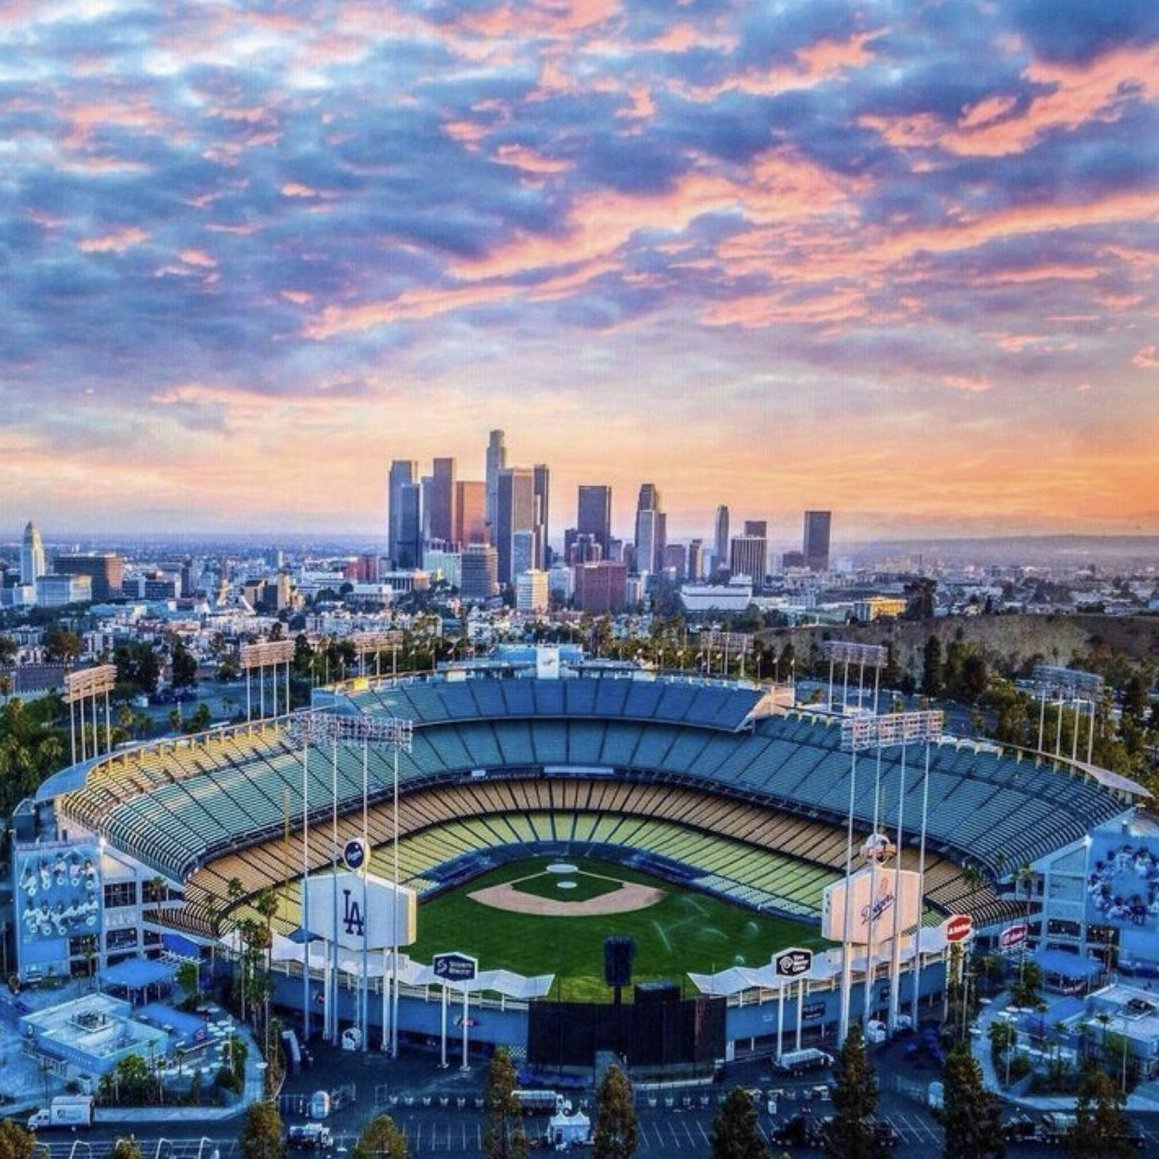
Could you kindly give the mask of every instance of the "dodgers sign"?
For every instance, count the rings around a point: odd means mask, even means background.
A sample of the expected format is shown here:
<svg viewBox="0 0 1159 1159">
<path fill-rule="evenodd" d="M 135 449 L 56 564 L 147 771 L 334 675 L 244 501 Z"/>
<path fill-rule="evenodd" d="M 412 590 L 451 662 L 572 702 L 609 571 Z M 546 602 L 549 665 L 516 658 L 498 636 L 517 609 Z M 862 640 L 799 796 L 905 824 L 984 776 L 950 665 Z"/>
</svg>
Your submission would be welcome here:
<svg viewBox="0 0 1159 1159">
<path fill-rule="evenodd" d="M 336 874 L 311 874 L 308 886 L 309 928 L 315 934 L 330 940 L 336 931 L 338 944 L 344 948 L 381 950 L 397 945 L 410 946 L 417 938 L 417 899 L 414 891 L 402 886 L 396 889 L 390 882 L 371 874 L 340 872 Z"/>
<path fill-rule="evenodd" d="M 349 870 L 359 870 L 365 862 L 365 848 L 362 841 L 358 839 L 352 839 L 346 843 L 343 852 L 343 860 Z"/>
</svg>

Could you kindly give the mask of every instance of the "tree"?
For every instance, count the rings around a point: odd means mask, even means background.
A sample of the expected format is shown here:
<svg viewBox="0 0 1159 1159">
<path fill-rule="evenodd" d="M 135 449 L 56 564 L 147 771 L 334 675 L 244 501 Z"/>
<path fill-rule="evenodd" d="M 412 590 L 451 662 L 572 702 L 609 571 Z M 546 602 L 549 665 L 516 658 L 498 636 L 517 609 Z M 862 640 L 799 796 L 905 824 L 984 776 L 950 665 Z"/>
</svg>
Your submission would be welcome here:
<svg viewBox="0 0 1159 1159">
<path fill-rule="evenodd" d="M 942 647 L 939 638 L 932 634 L 927 640 L 924 648 L 921 690 L 924 696 L 937 697 L 942 693 Z"/>
<path fill-rule="evenodd" d="M 36 1146 L 36 1141 L 34 1135 L 10 1119 L 5 1119 L 0 1122 L 0 1159 L 31 1159 Z"/>
<path fill-rule="evenodd" d="M 258 1101 L 250 1105 L 246 1112 L 239 1140 L 242 1159 L 284 1159 L 283 1123 L 273 1102 Z"/>
<path fill-rule="evenodd" d="M 116 1140 L 112 1150 L 112 1159 L 144 1159 L 142 1150 L 133 1137 L 121 1137 Z"/>
<path fill-rule="evenodd" d="M 370 1121 L 362 1132 L 353 1148 L 354 1159 L 407 1159 L 408 1153 L 407 1138 L 388 1115 L 379 1115 Z"/>
<path fill-rule="evenodd" d="M 606 1072 L 598 1088 L 595 1111 L 595 1127 L 593 1135 L 593 1159 L 625 1159 L 634 1154 L 637 1145 L 638 1128 L 630 1081 L 624 1071 L 618 1065 L 612 1065 Z"/>
<path fill-rule="evenodd" d="M 484 1154 L 490 1159 L 525 1159 L 528 1150 L 526 1137 L 520 1125 L 520 1106 L 514 1094 L 517 1084 L 517 1073 L 508 1052 L 501 1047 L 495 1050 L 488 1067 L 484 1091 L 484 1102 L 487 1125 L 483 1143 Z"/>
<path fill-rule="evenodd" d="M 966 1043 L 958 1042 L 949 1053 L 943 1075 L 944 1089 L 944 1107 L 942 1119 L 945 1135 L 943 1153 L 946 1159 L 1002 1159 L 1005 1153 L 1000 1104 L 984 1087 L 981 1069 Z"/>
<path fill-rule="evenodd" d="M 712 1159 L 765 1159 L 767 1150 L 758 1128 L 758 1112 L 753 1100 L 745 1089 L 736 1087 L 729 1092 L 714 1119 L 710 1137 Z"/>
<path fill-rule="evenodd" d="M 1088 1067 L 1081 1076 L 1076 1105 L 1076 1124 L 1066 1139 L 1067 1153 L 1075 1159 L 1125 1159 L 1135 1151 L 1123 1110 L 1123 1097 L 1107 1074 L 1096 1067 Z"/>
<path fill-rule="evenodd" d="M 831 1159 L 874 1159 L 877 1153 L 871 1120 L 878 1104 L 878 1085 L 866 1053 L 862 1028 L 859 1021 L 852 1024 L 835 1061 L 833 1071 L 835 1083 L 832 1096 L 834 1116 L 827 1126 L 823 1142 L 825 1154 Z"/>
<path fill-rule="evenodd" d="M 200 972 L 197 962 L 191 961 L 184 961 L 177 968 L 175 975 L 176 984 L 183 994 L 182 1009 L 193 1009 L 197 1004 L 200 992 Z"/>
<path fill-rule="evenodd" d="M 196 659 L 181 640 L 175 640 L 171 652 L 171 682 L 174 688 L 192 687 L 197 681 L 198 664 Z"/>
</svg>

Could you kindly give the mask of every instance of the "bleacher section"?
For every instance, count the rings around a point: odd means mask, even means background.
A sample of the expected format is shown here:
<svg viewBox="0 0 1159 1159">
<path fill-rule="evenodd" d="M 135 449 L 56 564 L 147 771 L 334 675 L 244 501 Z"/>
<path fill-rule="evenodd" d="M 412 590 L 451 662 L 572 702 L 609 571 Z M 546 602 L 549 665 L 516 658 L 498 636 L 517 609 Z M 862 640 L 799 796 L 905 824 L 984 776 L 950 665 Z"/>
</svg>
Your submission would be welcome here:
<svg viewBox="0 0 1159 1159">
<path fill-rule="evenodd" d="M 454 828 L 477 817 L 504 816 L 484 827 L 493 843 L 575 839 L 580 814 L 599 814 L 610 821 L 606 842 L 630 844 L 633 831 L 616 823 L 617 816 L 645 816 L 774 851 L 826 869 L 842 868 L 851 783 L 857 830 L 867 834 L 880 801 L 882 826 L 894 834 L 901 814 L 906 863 L 914 854 L 924 798 L 928 796 L 927 863 L 1021 866 L 1080 837 L 1123 812 L 1123 802 L 1088 776 L 950 741 L 929 747 L 920 746 L 852 756 L 842 749 L 838 723 L 803 713 L 749 720 L 760 690 L 702 680 L 637 679 L 620 674 L 555 681 L 518 678 L 381 682 L 349 695 L 353 704 L 372 715 L 396 715 L 415 720 L 413 750 L 398 757 L 407 834 L 429 831 L 429 854 L 416 861 L 415 874 L 448 860 L 438 849 L 476 840 Z M 58 811 L 178 882 L 235 857 L 246 892 L 288 871 L 285 855 L 266 865 L 258 851 L 275 844 L 287 827 L 299 835 L 308 815 L 311 857 L 329 859 L 331 815 L 362 812 L 363 749 L 351 743 L 300 748 L 283 724 L 274 723 L 142 747 L 96 763 L 82 790 L 58 798 Z M 389 838 L 381 808 L 392 798 L 393 754 L 372 746 L 365 756 L 376 843 Z M 950 867 L 934 904 L 959 907 L 969 892 Z M 704 882 L 733 879 L 705 850 Z M 551 816 L 551 837 L 528 829 Z M 976 917 L 991 900 L 975 896 Z M 572 816 L 570 836 L 554 831 Z M 353 820 L 343 819 L 339 829 L 354 835 Z M 765 886 L 751 881 L 759 905 Z"/>
</svg>

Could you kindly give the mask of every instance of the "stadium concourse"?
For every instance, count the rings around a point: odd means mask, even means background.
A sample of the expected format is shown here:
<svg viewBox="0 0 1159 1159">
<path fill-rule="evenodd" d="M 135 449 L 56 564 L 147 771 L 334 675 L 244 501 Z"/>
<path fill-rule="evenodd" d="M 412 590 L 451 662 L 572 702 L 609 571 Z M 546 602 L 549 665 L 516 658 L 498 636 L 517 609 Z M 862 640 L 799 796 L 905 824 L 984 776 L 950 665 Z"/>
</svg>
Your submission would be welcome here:
<svg viewBox="0 0 1159 1159">
<path fill-rule="evenodd" d="M 817 922 L 824 888 L 846 874 L 852 755 L 842 743 L 841 714 L 793 705 L 789 687 L 665 674 L 575 660 L 545 670 L 529 661 L 467 664 L 419 677 L 357 680 L 315 693 L 314 711 L 354 721 L 406 720 L 414 727 L 405 748 L 356 739 L 308 740 L 283 717 L 142 745 L 71 767 L 51 777 L 17 815 L 16 896 L 33 914 L 19 940 L 19 969 L 25 979 L 72 972 L 95 955 L 102 968 L 139 953 L 208 954 L 262 890 L 279 887 L 276 1000 L 308 1019 L 325 971 L 320 949 L 310 953 L 316 979 L 303 984 L 300 878 L 329 870 L 336 850 L 365 834 L 372 851 L 370 871 L 413 889 L 421 902 L 495 864 L 530 856 L 599 857 L 768 914 Z M 1083 843 L 1092 829 L 1132 817 L 1140 790 L 1127 781 L 1056 756 L 1002 750 L 991 744 L 942 736 L 930 745 L 861 753 L 852 804 L 855 853 L 875 830 L 896 839 L 902 814 L 899 867 L 923 871 L 925 923 L 921 944 L 921 999 L 940 1010 L 948 950 L 936 927 L 946 915 L 971 913 L 976 935 L 991 938 L 1030 909 L 1018 871 Z M 694 978 L 701 991 L 725 999 L 728 1051 L 770 1048 L 777 1031 L 779 984 L 766 970 L 733 970 Z M 542 979 L 521 981 L 505 970 L 489 995 L 483 977 L 462 984 L 489 1013 L 473 1031 L 476 1040 L 523 1048 L 528 1031 L 528 999 L 545 992 Z M 838 1020 L 838 947 L 820 954 L 783 1016 L 807 1041 L 832 1040 Z M 430 1040 L 439 1033 L 440 997 L 427 963 L 398 962 L 401 992 L 396 1029 L 405 1041 Z M 335 988 L 337 1011 L 329 1030 L 364 1019 L 366 1038 L 381 1035 L 388 1004 L 359 1000 L 358 982 Z M 346 953 L 340 972 L 368 974 L 370 990 L 382 994 L 386 957 Z M 76 924 L 40 910 L 56 887 L 75 893 Z M 911 1002 L 912 936 L 899 988 Z M 855 979 L 852 1015 L 862 1015 L 861 984 Z M 41 896 L 22 895 L 21 877 Z M 81 904 L 95 892 L 95 913 Z"/>
</svg>

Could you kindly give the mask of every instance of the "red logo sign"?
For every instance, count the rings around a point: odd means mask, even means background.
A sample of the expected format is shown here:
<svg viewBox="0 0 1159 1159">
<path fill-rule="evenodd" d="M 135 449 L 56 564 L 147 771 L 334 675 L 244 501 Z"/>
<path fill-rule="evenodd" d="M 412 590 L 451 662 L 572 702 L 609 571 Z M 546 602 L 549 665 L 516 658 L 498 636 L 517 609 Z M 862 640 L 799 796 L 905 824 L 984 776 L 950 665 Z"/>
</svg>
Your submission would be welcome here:
<svg viewBox="0 0 1159 1159">
<path fill-rule="evenodd" d="M 1027 932 L 1027 927 L 1025 923 L 1019 923 L 1008 927 L 1000 933 L 998 941 L 1000 949 L 1008 949 L 1019 945 L 1026 940 Z"/>
<path fill-rule="evenodd" d="M 963 915 L 953 915 L 945 921 L 944 934 L 947 941 L 951 943 L 961 942 L 970 936 L 973 930 L 972 916 L 968 914 Z"/>
</svg>

